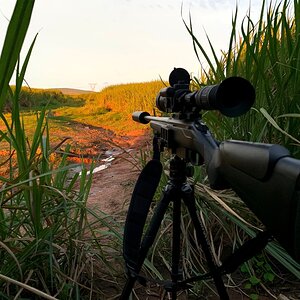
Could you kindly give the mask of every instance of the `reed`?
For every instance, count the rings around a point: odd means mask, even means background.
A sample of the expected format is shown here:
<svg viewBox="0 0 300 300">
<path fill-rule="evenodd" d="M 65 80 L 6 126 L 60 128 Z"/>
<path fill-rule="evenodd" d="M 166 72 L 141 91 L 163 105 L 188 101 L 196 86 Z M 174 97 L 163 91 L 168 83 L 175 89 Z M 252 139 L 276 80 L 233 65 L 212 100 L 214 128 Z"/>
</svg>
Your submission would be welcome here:
<svg viewBox="0 0 300 300">
<path fill-rule="evenodd" d="M 300 27 L 299 18 L 300 1 L 294 1 L 282 1 L 278 4 L 271 1 L 268 7 L 266 1 L 262 1 L 260 17 L 257 23 L 251 19 L 251 9 L 244 18 L 240 29 L 237 24 L 238 7 L 234 14 L 232 20 L 232 29 L 228 49 L 219 56 L 213 46 L 211 40 L 207 37 L 210 47 L 210 53 L 201 45 L 193 31 L 191 17 L 189 22 L 183 21 L 192 38 L 195 51 L 199 61 L 202 54 L 210 67 L 208 71 L 203 69 L 201 78 L 194 78 L 196 89 L 204 85 L 218 83 L 225 78 L 231 76 L 241 76 L 247 79 L 254 85 L 256 92 L 256 100 L 255 105 L 250 112 L 239 118 L 230 119 L 213 112 L 205 113 L 204 117 L 219 139 L 231 138 L 261 142 L 279 143 L 289 148 L 294 156 L 300 157 L 299 128 L 300 107 L 299 102 L 299 70 L 300 40 L 299 33 Z"/>
<path fill-rule="evenodd" d="M 4 125 L 0 131 L 0 141 L 8 150 L 7 156 L 1 163 L 1 167 L 7 171 L 0 178 L 1 185 L 0 192 L 0 256 L 1 260 L 0 271 L 0 299 L 35 299 L 39 298 L 52 299 L 100 299 L 103 295 L 102 287 L 94 284 L 101 279 L 100 270 L 112 276 L 114 269 L 101 248 L 108 244 L 109 238 L 103 238 L 118 232 L 110 223 L 111 217 L 100 218 L 94 211 L 87 207 L 87 199 L 91 185 L 92 177 L 82 163 L 81 174 L 73 171 L 74 165 L 68 163 L 67 158 L 70 147 L 66 144 L 65 153 L 56 154 L 56 149 L 61 148 L 63 141 L 55 145 L 50 140 L 48 116 L 44 107 L 35 112 L 35 127 L 29 137 L 26 123 L 20 111 L 20 100 L 24 95 L 22 84 L 36 38 L 33 41 L 22 65 L 19 59 L 22 46 L 30 20 L 34 4 L 33 0 L 17 0 L 8 28 L 0 59 L 0 117 Z M 15 69 L 16 71 L 16 85 L 13 89 L 8 85 Z M 101 233 L 101 238 L 107 242 L 101 244 L 100 237 L 95 233 L 105 227 L 106 231 Z M 3 113 L 7 107 L 7 100 L 10 104 L 10 113 Z M 103 264 L 95 263 L 96 259 Z"/>
</svg>

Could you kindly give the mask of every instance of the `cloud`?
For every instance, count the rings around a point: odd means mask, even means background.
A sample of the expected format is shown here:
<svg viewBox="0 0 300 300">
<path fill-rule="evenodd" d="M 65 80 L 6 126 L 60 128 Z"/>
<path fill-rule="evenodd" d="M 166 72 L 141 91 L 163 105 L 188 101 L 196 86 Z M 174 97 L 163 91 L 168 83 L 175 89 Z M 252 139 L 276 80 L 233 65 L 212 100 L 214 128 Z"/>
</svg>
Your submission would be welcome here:
<svg viewBox="0 0 300 300">
<path fill-rule="evenodd" d="M 142 6 L 143 8 L 158 9 L 173 9 L 179 7 L 184 0 L 165 0 L 161 1 L 161 0 L 156 1 L 152 0 L 142 0 L 144 1 L 138 0 L 117 0 L 119 1 L 125 3 L 123 2 L 129 3 L 132 5 L 141 7 Z"/>
<path fill-rule="evenodd" d="M 189 5 L 192 10 L 193 6 L 194 8 L 207 9 L 215 9 L 213 10 L 223 9 L 228 7 L 234 5 L 236 1 L 234 0 L 213 0 L 215 1 L 207 0 L 187 0 L 182 3 Z"/>
</svg>

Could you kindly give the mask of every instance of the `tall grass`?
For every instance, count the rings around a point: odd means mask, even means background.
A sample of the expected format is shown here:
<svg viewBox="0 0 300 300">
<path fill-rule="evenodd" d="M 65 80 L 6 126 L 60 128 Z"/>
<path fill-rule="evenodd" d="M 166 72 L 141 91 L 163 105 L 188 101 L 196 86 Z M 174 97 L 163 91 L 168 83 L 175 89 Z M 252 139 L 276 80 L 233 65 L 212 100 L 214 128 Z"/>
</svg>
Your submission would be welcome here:
<svg viewBox="0 0 300 300">
<path fill-rule="evenodd" d="M 101 280 L 100 267 L 109 274 L 114 270 L 101 247 L 113 247 L 108 244 L 111 235 L 118 237 L 118 230 L 112 227 L 112 220 L 107 216 L 101 219 L 95 211 L 87 208 L 87 199 L 93 178 L 82 165 L 81 175 L 72 171 L 73 166 L 67 162 L 69 146 L 66 146 L 66 153 L 58 155 L 54 152 L 63 144 L 52 145 L 50 137 L 48 120 L 45 108 L 36 113 L 36 126 L 32 136 L 28 137 L 25 123 L 20 112 L 20 104 L 22 84 L 36 38 L 33 41 L 22 65 L 19 59 L 22 46 L 30 20 L 34 4 L 33 0 L 17 0 L 6 35 L 0 59 L 0 116 L 5 128 L 0 131 L 1 146 L 6 145 L 9 151 L 5 160 L 1 162 L 0 215 L 0 299 L 41 299 L 100 299 L 103 295 L 101 287 L 95 283 Z M 8 97 L 11 104 L 11 115 L 3 114 Z M 16 75 L 16 85 L 14 89 L 10 88 L 9 83 L 14 71 Z M 101 227 L 105 227 L 105 233 L 99 234 Z M 110 257 L 114 252 L 110 251 Z M 101 243 L 101 239 L 106 241 Z"/>
<path fill-rule="evenodd" d="M 192 39 L 196 55 L 203 66 L 202 56 L 209 65 L 209 69 L 202 69 L 202 74 L 200 78 L 194 78 L 194 87 L 198 89 L 204 86 L 218 83 L 229 76 L 241 76 L 247 79 L 254 85 L 256 92 L 256 102 L 253 108 L 246 114 L 238 118 L 227 118 L 216 112 L 203 112 L 203 118 L 218 140 L 237 139 L 280 144 L 288 148 L 295 157 L 300 158 L 299 120 L 300 114 L 300 91 L 299 86 L 300 64 L 300 25 L 299 21 L 300 1 L 294 1 L 270 2 L 268 7 L 266 1 L 262 1 L 260 16 L 258 22 L 252 21 L 250 10 L 244 19 L 239 29 L 237 22 L 238 16 L 238 7 L 234 13 L 232 20 L 232 29 L 227 50 L 218 55 L 211 41 L 208 36 L 209 52 L 199 41 L 194 33 L 191 15 L 188 22 L 183 20 L 186 28 Z M 233 248 L 242 243 L 249 235 L 254 236 L 256 230 L 253 225 L 260 227 L 255 217 L 235 195 L 230 193 L 217 193 L 198 183 L 196 187 L 197 193 L 202 200 L 198 203 L 201 216 L 206 228 L 213 247 L 213 252 L 217 261 L 221 261 L 222 253 L 229 247 L 228 240 Z M 256 258 L 241 268 L 241 272 L 246 270 L 249 278 L 245 285 L 247 294 L 252 293 L 252 299 L 259 297 L 257 287 L 264 288 L 270 296 L 275 297 L 271 290 L 266 288 L 268 284 L 279 280 L 281 275 L 275 271 L 277 267 L 263 257 L 260 261 Z M 300 278 L 300 266 L 295 262 L 276 244 L 270 244 L 266 249 L 274 258 L 288 269 L 296 278 Z M 195 266 L 202 269 L 204 265 L 198 257 L 199 247 L 193 248 L 188 241 L 189 272 L 195 272 Z M 228 286 L 236 286 L 237 282 L 229 277 Z M 190 227 L 187 220 L 184 227 Z M 265 266 L 264 270 L 259 266 Z"/>
<path fill-rule="evenodd" d="M 153 82 L 134 83 L 111 86 L 104 88 L 100 93 L 94 94 L 96 103 L 100 107 L 106 107 L 111 110 L 118 111 L 124 111 L 124 108 L 127 113 L 131 113 L 135 110 L 148 111 L 152 111 L 155 106 L 155 98 L 159 90 L 163 87 L 163 83 L 160 81 L 151 81 Z"/>
<path fill-rule="evenodd" d="M 256 90 L 256 100 L 254 108 L 247 114 L 239 118 L 230 119 L 215 113 L 208 113 L 204 116 L 213 132 L 221 139 L 232 138 L 281 144 L 289 148 L 294 156 L 300 157 L 299 126 L 300 109 L 299 100 L 300 95 L 299 88 L 300 31 L 299 16 L 300 3 L 296 0 L 292 2 L 284 0 L 278 4 L 271 1 L 267 8 L 266 0 L 262 2 L 259 22 L 252 21 L 250 11 L 243 20 L 241 28 L 237 26 L 238 8 L 234 14 L 232 20 L 232 29 L 227 51 L 224 51 L 219 58 L 208 36 L 211 55 L 205 49 L 194 35 L 191 18 L 189 23 L 185 22 L 186 27 L 192 38 L 196 54 L 199 59 L 202 53 L 210 66 L 209 70 L 202 70 L 203 76 L 199 79 L 195 78 L 197 88 L 207 84 L 213 84 L 218 83 L 226 77 L 231 76 L 242 76 L 249 80 L 254 86 Z"/>
<path fill-rule="evenodd" d="M 107 87 L 97 93 L 81 95 L 81 97 L 85 100 L 85 104 L 81 107 L 73 107 L 66 109 L 64 108 L 55 110 L 55 114 L 58 116 L 70 117 L 74 120 L 88 124 L 99 126 L 115 131 L 115 132 L 125 134 L 129 131 L 137 129 L 141 129 L 141 127 L 138 123 L 132 122 L 132 112 L 138 110 L 148 111 L 152 112 L 155 106 L 155 97 L 159 90 L 163 87 L 163 83 L 159 81 L 151 81 L 153 82 L 133 83 L 116 85 Z"/>
</svg>

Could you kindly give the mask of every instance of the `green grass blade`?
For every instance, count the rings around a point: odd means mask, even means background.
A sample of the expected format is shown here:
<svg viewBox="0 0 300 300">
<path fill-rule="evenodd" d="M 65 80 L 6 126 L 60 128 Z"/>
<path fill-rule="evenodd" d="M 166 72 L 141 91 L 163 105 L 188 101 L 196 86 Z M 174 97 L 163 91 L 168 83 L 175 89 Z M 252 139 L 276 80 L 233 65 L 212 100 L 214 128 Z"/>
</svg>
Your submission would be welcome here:
<svg viewBox="0 0 300 300">
<path fill-rule="evenodd" d="M 17 79 L 16 87 L 17 88 L 15 89 L 20 91 L 23 83 L 25 74 L 29 61 L 30 57 L 31 57 L 32 51 L 36 41 L 37 37 L 38 34 L 37 33 L 28 51 L 25 59 L 20 73 Z"/>
<path fill-rule="evenodd" d="M 214 48 L 208 35 L 206 33 L 207 40 L 210 46 L 210 48 L 214 58 L 216 66 L 216 76 L 215 80 L 218 82 L 223 80 L 225 79 L 224 68 L 220 62 L 217 56 Z"/>
<path fill-rule="evenodd" d="M 45 119 L 45 108 L 40 112 L 40 116 L 37 116 L 37 125 L 34 134 L 30 151 L 30 160 L 31 160 L 35 157 L 42 138 L 43 133 L 45 129 L 44 123 Z"/>
<path fill-rule="evenodd" d="M 29 25 L 34 4 L 34 0 L 17 0 L 7 31 L 2 51 L 0 58 L 0 111 L 2 111 L 5 102 L 8 89 L 8 85 L 19 57 L 19 56 Z"/>
<path fill-rule="evenodd" d="M 236 6 L 236 8 L 234 16 L 232 19 L 232 28 L 230 37 L 229 46 L 227 54 L 226 67 L 226 74 L 228 77 L 228 74 L 234 75 L 234 73 L 232 74 L 231 66 L 233 65 L 232 60 L 234 60 L 235 59 L 234 54 L 234 44 L 237 44 L 236 43 L 235 39 L 236 37 L 236 27 L 238 12 L 238 6 Z M 234 42 L 235 40 L 235 43 Z"/>
<path fill-rule="evenodd" d="M 296 143 L 300 144 L 300 140 L 297 139 L 281 128 L 277 123 L 268 113 L 264 108 L 261 108 L 260 110 L 263 115 L 272 126 L 285 135 L 289 138 L 296 142 Z"/>
<path fill-rule="evenodd" d="M 185 20 L 182 18 L 185 27 L 192 38 L 193 44 L 194 49 L 199 62 L 200 62 L 200 59 L 197 48 L 198 47 L 205 58 L 205 59 L 209 65 L 210 69 L 215 76 L 216 77 L 217 77 L 217 73 L 214 66 L 213 62 L 210 59 L 208 55 L 202 46 L 197 39 L 193 32 L 192 22 L 191 15 L 189 17 L 190 25 L 188 26 Z"/>
</svg>

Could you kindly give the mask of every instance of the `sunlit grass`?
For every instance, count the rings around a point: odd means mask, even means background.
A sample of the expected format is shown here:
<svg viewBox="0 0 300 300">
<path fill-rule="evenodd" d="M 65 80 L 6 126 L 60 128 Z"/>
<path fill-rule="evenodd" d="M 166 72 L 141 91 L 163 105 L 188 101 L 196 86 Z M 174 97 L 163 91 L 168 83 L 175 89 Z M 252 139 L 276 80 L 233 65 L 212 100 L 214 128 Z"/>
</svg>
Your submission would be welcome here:
<svg viewBox="0 0 300 300">
<path fill-rule="evenodd" d="M 35 126 L 37 111 L 47 108 L 47 112 L 50 131 L 53 132 L 60 129 L 67 128 L 72 131 L 73 122 L 79 122 L 87 125 L 102 127 L 117 132 L 115 133 L 123 134 L 136 129 L 141 129 L 140 125 L 132 121 L 131 113 L 137 110 L 141 110 L 153 112 L 155 105 L 156 94 L 163 87 L 163 83 L 159 81 L 153 81 L 151 82 L 137 83 L 116 85 L 108 87 L 97 93 L 88 94 L 76 96 L 66 96 L 59 92 L 39 89 L 33 89 L 23 88 L 19 95 L 20 99 L 19 101 L 21 108 L 20 112 L 25 124 L 29 136 L 31 136 Z M 6 103 L 6 111 L 11 110 L 11 100 Z M 9 121 L 12 115 L 7 112 L 4 117 Z M 5 125 L 0 121 L 0 127 Z"/>
<path fill-rule="evenodd" d="M 74 166 L 67 161 L 70 145 L 64 145 L 64 151 L 56 152 L 62 145 L 64 141 L 54 141 L 50 133 L 49 117 L 52 113 L 45 110 L 45 104 L 55 109 L 58 104 L 56 97 L 66 98 L 61 95 L 51 93 L 50 98 L 37 92 L 22 93 L 22 85 L 35 41 L 34 39 L 22 65 L 19 59 L 22 46 L 31 17 L 34 1 L 17 0 L 9 25 L 0 59 L 0 110 L 1 126 L 0 130 L 1 154 L 7 155 L 1 162 L 1 170 L 5 169 L 0 176 L 0 239 L 0 299 L 85 299 L 99 299 L 104 297 L 105 286 L 99 284 L 100 281 L 105 282 L 106 274 L 113 283 L 119 273 L 118 260 L 116 259 L 112 267 L 111 260 L 116 254 L 110 251 L 110 260 L 102 248 L 115 246 L 115 242 L 110 242 L 110 237 L 117 236 L 117 229 L 112 226 L 113 220 L 110 216 L 101 217 L 86 206 L 92 180 L 84 165 L 79 163 L 81 174 L 73 170 Z M 74 99 L 65 100 L 58 106 L 81 106 L 85 101 Z M 9 83 L 14 70 L 16 70 L 16 87 L 10 88 Z M 30 112 L 31 105 L 36 108 L 34 112 Z"/>
<path fill-rule="evenodd" d="M 162 81 L 154 81 L 150 82 L 126 84 L 122 84 L 108 87 L 99 92 L 88 95 L 83 95 L 84 99 L 86 99 L 86 104 L 78 110 L 72 108 L 76 120 L 84 122 L 88 124 L 101 126 L 115 131 L 118 133 L 122 133 L 140 128 L 140 127 L 137 123 L 133 122 L 131 116 L 133 112 L 139 110 L 153 112 L 155 105 L 155 99 L 158 92 L 163 86 Z"/>
</svg>

